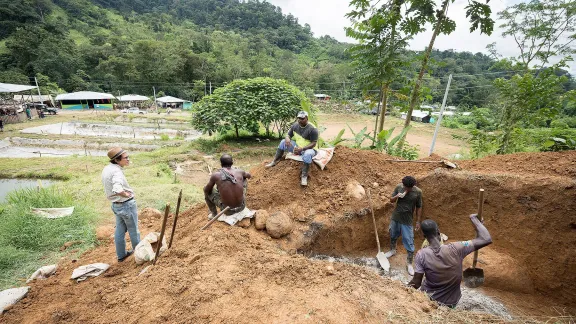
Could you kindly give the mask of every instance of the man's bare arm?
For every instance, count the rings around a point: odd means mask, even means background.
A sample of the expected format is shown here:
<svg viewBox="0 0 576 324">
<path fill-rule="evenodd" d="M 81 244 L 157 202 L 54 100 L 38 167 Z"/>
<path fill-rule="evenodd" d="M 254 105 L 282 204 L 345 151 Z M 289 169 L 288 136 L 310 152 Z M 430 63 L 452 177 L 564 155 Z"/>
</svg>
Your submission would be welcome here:
<svg viewBox="0 0 576 324">
<path fill-rule="evenodd" d="M 215 175 L 220 173 L 213 173 L 210 178 L 208 184 L 203 188 L 205 196 L 209 196 L 212 192 L 214 186 L 216 182 L 217 176 Z"/>
<path fill-rule="evenodd" d="M 477 217 L 477 214 L 472 214 L 471 216 L 470 214 L 470 219 L 473 225 L 474 225 L 477 232 L 477 238 L 473 239 L 472 238 L 472 243 L 475 249 L 476 250 L 477 250 L 491 244 L 492 242 L 491 236 L 487 229 Z"/>
<path fill-rule="evenodd" d="M 252 177 L 250 173 L 245 171 L 244 171 L 243 175 L 244 179 L 250 179 Z"/>
<path fill-rule="evenodd" d="M 416 288 L 414 289 L 419 289 L 421 285 L 423 279 L 424 273 L 420 273 L 416 272 L 413 277 L 411 281 L 407 284 L 411 287 Z"/>
</svg>

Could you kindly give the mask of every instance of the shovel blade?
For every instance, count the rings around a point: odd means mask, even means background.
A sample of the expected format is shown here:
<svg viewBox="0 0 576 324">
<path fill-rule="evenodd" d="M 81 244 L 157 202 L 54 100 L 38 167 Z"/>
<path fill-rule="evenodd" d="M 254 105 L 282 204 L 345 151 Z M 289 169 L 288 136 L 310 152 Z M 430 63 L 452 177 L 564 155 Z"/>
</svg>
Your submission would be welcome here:
<svg viewBox="0 0 576 324">
<path fill-rule="evenodd" d="M 383 252 L 379 252 L 376 257 L 381 267 L 387 272 L 389 272 L 390 268 L 390 264 L 388 260 Z"/>
<path fill-rule="evenodd" d="M 477 268 L 467 268 L 463 273 L 463 277 L 464 285 L 467 287 L 471 288 L 475 288 L 480 286 L 483 285 L 484 281 L 484 273 L 483 269 Z"/>
</svg>

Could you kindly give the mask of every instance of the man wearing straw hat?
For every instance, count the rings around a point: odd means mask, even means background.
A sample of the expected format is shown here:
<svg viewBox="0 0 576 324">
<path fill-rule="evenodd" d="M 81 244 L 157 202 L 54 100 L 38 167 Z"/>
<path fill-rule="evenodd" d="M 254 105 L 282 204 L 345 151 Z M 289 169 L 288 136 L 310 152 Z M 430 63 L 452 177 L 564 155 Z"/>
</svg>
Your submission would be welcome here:
<svg viewBox="0 0 576 324">
<path fill-rule="evenodd" d="M 116 217 L 116 225 L 114 238 L 116 251 L 118 262 L 122 262 L 129 256 L 133 254 L 133 250 L 126 251 L 125 233 L 128 231 L 132 246 L 134 250 L 140 240 L 140 233 L 138 229 L 138 223 L 137 206 L 134 197 L 134 191 L 128 184 L 127 180 L 123 173 L 123 168 L 130 164 L 128 153 L 119 147 L 114 147 L 108 151 L 108 157 L 111 163 L 103 169 L 102 176 L 102 180 L 106 196 L 112 203 L 112 209 Z"/>
</svg>

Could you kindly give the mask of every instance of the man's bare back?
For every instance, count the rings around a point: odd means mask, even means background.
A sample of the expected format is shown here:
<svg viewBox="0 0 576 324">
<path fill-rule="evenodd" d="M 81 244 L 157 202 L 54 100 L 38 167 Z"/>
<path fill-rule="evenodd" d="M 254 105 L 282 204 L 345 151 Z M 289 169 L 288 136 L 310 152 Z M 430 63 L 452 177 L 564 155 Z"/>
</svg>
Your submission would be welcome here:
<svg viewBox="0 0 576 324">
<path fill-rule="evenodd" d="M 228 180 L 223 180 L 224 179 L 222 172 L 220 171 L 213 173 L 207 186 L 207 187 L 211 192 L 213 186 L 216 185 L 220 195 L 221 202 L 225 205 L 233 208 L 241 206 L 244 199 L 244 180 L 251 178 L 250 174 L 240 169 L 222 168 L 231 174 L 236 180 L 236 184 Z"/>
</svg>

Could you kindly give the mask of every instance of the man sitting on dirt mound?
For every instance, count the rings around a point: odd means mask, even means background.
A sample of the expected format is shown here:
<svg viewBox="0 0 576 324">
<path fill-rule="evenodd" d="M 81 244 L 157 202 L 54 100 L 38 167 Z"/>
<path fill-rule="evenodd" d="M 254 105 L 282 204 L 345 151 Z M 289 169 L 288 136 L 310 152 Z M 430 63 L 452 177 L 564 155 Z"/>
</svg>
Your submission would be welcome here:
<svg viewBox="0 0 576 324">
<path fill-rule="evenodd" d="M 415 230 L 419 230 L 422 207 L 422 191 L 416 186 L 416 180 L 411 176 L 407 176 L 402 179 L 402 183 L 396 186 L 389 202 L 396 203 L 396 207 L 392 215 L 389 228 L 389 232 L 391 241 L 391 250 L 385 253 L 386 258 L 389 258 L 396 254 L 396 241 L 401 235 L 403 244 L 408 253 L 407 258 L 407 270 L 410 275 L 414 275 L 414 270 L 412 265 L 414 252 L 414 242 L 413 215 L 415 211 L 417 215 L 417 220 Z"/>
<path fill-rule="evenodd" d="M 217 205 L 222 210 L 229 206 L 231 208 L 224 214 L 232 215 L 245 209 L 245 194 L 247 186 L 247 179 L 251 178 L 251 174 L 240 169 L 232 169 L 233 161 L 232 157 L 227 154 L 223 154 L 220 159 L 222 169 L 212 174 L 208 183 L 204 188 L 205 200 L 211 213 L 208 218 L 211 219 L 217 215 Z M 218 188 L 213 188 L 215 184 Z"/>
<path fill-rule="evenodd" d="M 308 122 L 308 113 L 304 111 L 300 111 L 297 115 L 298 122 L 292 125 L 285 138 L 280 144 L 273 161 L 266 165 L 267 168 L 275 166 L 281 159 L 286 151 L 291 152 L 296 155 L 302 155 L 303 165 L 301 173 L 301 186 L 307 186 L 308 182 L 308 174 L 313 157 L 317 154 L 317 143 L 319 135 L 315 126 Z"/>
<path fill-rule="evenodd" d="M 429 220 L 425 220 L 421 225 L 422 231 L 430 245 L 418 251 L 415 260 L 415 274 L 409 285 L 417 289 L 419 288 L 424 291 L 434 300 L 443 305 L 450 307 L 455 307 L 461 297 L 460 285 L 462 278 L 462 260 L 469 254 L 492 243 L 491 237 L 488 231 L 478 218 L 476 214 L 471 214 L 470 219 L 478 234 L 477 238 L 471 240 L 441 245 L 441 234 L 435 221 Z M 426 277 L 422 284 L 424 274 Z"/>
</svg>

